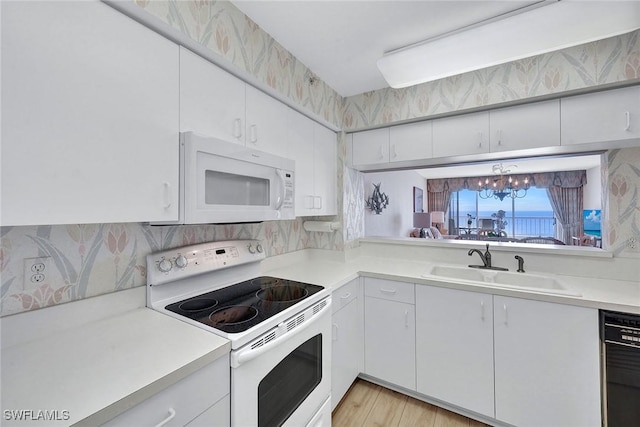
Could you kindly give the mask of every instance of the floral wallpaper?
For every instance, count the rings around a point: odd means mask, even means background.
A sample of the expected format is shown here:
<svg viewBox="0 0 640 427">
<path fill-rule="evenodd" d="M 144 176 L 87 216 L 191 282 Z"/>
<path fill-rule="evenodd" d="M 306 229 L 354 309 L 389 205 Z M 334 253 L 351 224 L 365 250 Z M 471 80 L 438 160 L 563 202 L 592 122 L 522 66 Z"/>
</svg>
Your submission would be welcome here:
<svg viewBox="0 0 640 427">
<path fill-rule="evenodd" d="M 1 314 L 5 315 L 30 310 L 146 284 L 146 255 L 161 250 L 210 241 L 242 239 L 261 239 L 266 255 L 271 256 L 308 248 L 319 248 L 337 250 L 343 250 L 342 233 L 311 233 L 304 230 L 302 217 L 292 221 L 274 221 L 251 224 L 173 226 L 152 226 L 135 223 L 111 224 L 51 225 L 21 227 L 0 227 Z M 49 268 L 44 271 L 45 279 L 42 283 L 31 283 L 29 270 L 25 271 L 25 258 L 50 257 Z"/>
<path fill-rule="evenodd" d="M 229 2 L 208 0 L 134 0 L 136 4 L 153 16 L 169 24 L 287 97 L 297 104 L 339 127 L 351 130 L 454 111 L 619 82 L 640 79 L 640 49 L 639 32 L 400 90 L 385 89 L 343 99 L 305 66 Z M 333 233 L 309 233 L 303 229 L 303 219 L 237 225 L 151 226 L 135 223 L 116 224 L 48 225 L 0 228 L 0 316 L 17 313 L 146 284 L 146 255 L 155 251 L 207 241 L 252 238 L 262 240 L 268 256 L 309 248 L 340 250 L 357 246 L 357 239 L 364 236 L 364 174 L 346 167 L 346 145 L 344 133 L 338 133 L 338 216 L 321 219 L 342 221 L 343 230 Z M 603 199 L 610 209 L 604 216 L 611 228 L 608 237 L 616 254 L 625 253 L 629 237 L 640 229 L 638 205 L 640 149 L 612 150 L 607 167 L 609 187 L 603 190 L 611 196 Z M 32 284 L 28 270 L 25 279 L 25 259 L 42 256 L 50 257 L 44 281 Z"/>
<path fill-rule="evenodd" d="M 640 252 L 640 147 L 615 150 L 609 150 L 608 155 L 608 162 L 605 169 L 608 174 L 608 185 L 605 189 L 608 193 L 607 202 L 603 209 L 606 214 L 604 220 L 607 226 L 602 228 L 608 233 L 605 237 L 609 248 L 617 255 L 633 251 Z"/>
<path fill-rule="evenodd" d="M 375 126 L 424 117 L 546 95 L 553 95 L 574 90 L 627 81 L 636 81 L 640 79 L 640 30 L 623 35 L 505 64 L 401 89 L 388 88 L 349 97 L 345 99 L 343 130 L 357 130 Z"/>
<path fill-rule="evenodd" d="M 342 125 L 342 97 L 318 77 L 295 57 L 232 4 L 227 1 L 205 0 L 137 0 L 133 2 L 143 9 L 224 58 L 238 68 L 251 74 L 263 83 L 283 94 L 294 102 L 339 127 Z M 308 82 L 313 79 L 313 85 Z"/>
</svg>

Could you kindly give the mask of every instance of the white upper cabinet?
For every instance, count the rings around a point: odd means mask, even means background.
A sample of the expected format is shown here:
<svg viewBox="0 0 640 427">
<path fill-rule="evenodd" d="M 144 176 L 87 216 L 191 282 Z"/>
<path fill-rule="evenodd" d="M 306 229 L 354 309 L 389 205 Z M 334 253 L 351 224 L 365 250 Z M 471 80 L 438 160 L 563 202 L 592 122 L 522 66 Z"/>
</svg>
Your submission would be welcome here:
<svg viewBox="0 0 640 427">
<path fill-rule="evenodd" d="M 206 136 L 216 137 L 227 141 L 245 144 L 245 83 L 185 48 L 180 47 L 180 132 L 193 131 Z"/>
<path fill-rule="evenodd" d="M 389 143 L 389 158 L 390 162 L 396 162 L 432 158 L 433 144 L 432 121 L 424 121 L 422 122 L 414 123 L 396 126 L 390 128 Z"/>
<path fill-rule="evenodd" d="M 623 140 L 640 138 L 640 85 L 627 88 L 624 88 L 565 98 L 561 99 L 562 145 Z"/>
<path fill-rule="evenodd" d="M 416 285 L 416 357 L 417 391 L 424 394 L 490 417 L 494 417 L 493 329 L 493 299 L 491 294 L 479 293 L 420 285 Z"/>
<path fill-rule="evenodd" d="M 288 112 L 289 108 L 284 104 L 261 91 L 247 84 L 246 89 L 246 146 L 283 157 L 287 157 L 287 137 L 288 133 L 287 124 Z"/>
<path fill-rule="evenodd" d="M 179 51 L 178 46 L 101 2 L 2 2 L 2 165 L 2 225 L 66 224 L 159 221 L 178 220 L 179 84 Z"/>
<path fill-rule="evenodd" d="M 288 157 L 295 161 L 295 216 L 335 215 L 337 211 L 336 193 L 337 189 L 337 141 L 335 133 L 311 120 L 290 108 L 288 114 Z"/>
<path fill-rule="evenodd" d="M 315 161 L 314 154 L 314 124 L 312 120 L 293 110 L 289 110 L 289 122 L 288 147 L 289 157 L 295 161 L 295 216 L 314 215 L 313 206 L 315 191 L 314 186 L 315 182 L 314 165 Z"/>
<path fill-rule="evenodd" d="M 554 146 L 560 145 L 560 100 L 554 100 L 504 108 L 489 111 L 490 125 L 490 151 L 495 152 Z"/>
<path fill-rule="evenodd" d="M 353 165 L 368 165 L 385 163 L 389 163 L 389 128 L 383 128 L 360 132 L 353 133 Z"/>
<path fill-rule="evenodd" d="M 337 138 L 336 133 L 318 123 L 314 123 L 314 167 L 315 187 L 314 210 L 316 211 L 315 215 L 337 215 L 337 200 L 336 196 L 337 182 Z"/>
<path fill-rule="evenodd" d="M 489 140 L 489 111 L 480 112 L 433 120 L 433 157 L 443 157 L 469 155 L 488 153 L 490 149 Z"/>
<path fill-rule="evenodd" d="M 496 418 L 509 424 L 520 426 L 601 426 L 600 375 L 598 313 L 596 309 L 587 308 L 498 296 L 494 296 L 495 394 Z"/>
</svg>

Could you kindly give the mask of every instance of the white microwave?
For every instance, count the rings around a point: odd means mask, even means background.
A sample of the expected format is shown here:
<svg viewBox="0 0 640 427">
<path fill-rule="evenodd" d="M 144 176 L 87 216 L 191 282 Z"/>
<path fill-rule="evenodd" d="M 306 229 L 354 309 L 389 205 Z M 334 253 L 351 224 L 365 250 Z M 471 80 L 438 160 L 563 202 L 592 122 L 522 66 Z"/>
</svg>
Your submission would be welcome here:
<svg viewBox="0 0 640 427">
<path fill-rule="evenodd" d="M 180 133 L 180 191 L 179 224 L 232 223 L 255 222 L 274 220 L 294 219 L 294 179 L 295 161 L 249 148 L 242 145 L 204 136 L 191 132 Z"/>
</svg>

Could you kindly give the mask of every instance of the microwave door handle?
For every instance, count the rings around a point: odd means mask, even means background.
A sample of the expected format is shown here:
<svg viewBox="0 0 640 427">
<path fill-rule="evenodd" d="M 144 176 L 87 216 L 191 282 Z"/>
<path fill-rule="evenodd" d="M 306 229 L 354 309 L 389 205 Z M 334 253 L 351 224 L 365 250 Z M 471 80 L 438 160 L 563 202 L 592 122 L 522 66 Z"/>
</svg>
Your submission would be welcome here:
<svg viewBox="0 0 640 427">
<path fill-rule="evenodd" d="M 278 177 L 280 181 L 280 194 L 277 200 L 276 204 L 275 209 L 278 210 L 282 207 L 284 201 L 285 195 L 285 178 L 282 170 L 278 169 L 276 169 L 276 174 Z"/>
</svg>

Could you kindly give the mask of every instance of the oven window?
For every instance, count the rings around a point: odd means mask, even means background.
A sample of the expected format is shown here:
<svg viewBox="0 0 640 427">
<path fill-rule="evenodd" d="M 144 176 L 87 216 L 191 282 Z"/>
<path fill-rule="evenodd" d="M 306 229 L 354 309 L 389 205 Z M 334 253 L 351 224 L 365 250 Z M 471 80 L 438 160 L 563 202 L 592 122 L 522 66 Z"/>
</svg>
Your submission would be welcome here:
<svg viewBox="0 0 640 427">
<path fill-rule="evenodd" d="M 281 426 L 322 380 L 322 335 L 318 334 L 301 345 L 288 355 L 263 378 L 258 387 L 258 426 Z"/>
<path fill-rule="evenodd" d="M 270 183 L 268 179 L 209 170 L 205 170 L 205 203 L 209 205 L 255 206 L 269 206 L 270 187 Z"/>
</svg>

